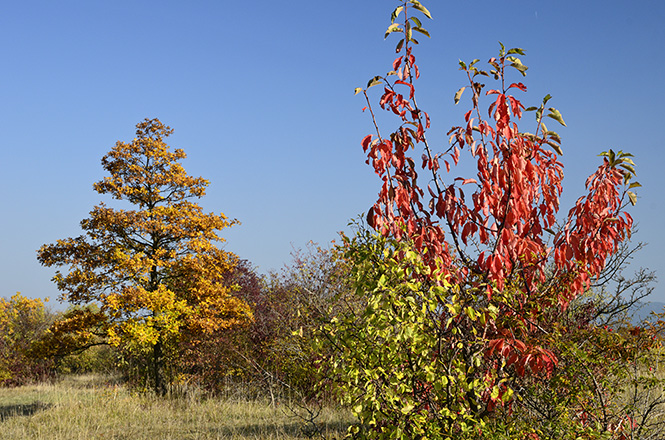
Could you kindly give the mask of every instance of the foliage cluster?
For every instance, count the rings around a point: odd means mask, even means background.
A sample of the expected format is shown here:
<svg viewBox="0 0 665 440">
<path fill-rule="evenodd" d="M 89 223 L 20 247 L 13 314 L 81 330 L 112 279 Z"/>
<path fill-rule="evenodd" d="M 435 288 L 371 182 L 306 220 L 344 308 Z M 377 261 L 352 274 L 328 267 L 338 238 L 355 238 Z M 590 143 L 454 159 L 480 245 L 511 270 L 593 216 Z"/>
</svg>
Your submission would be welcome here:
<svg viewBox="0 0 665 440">
<path fill-rule="evenodd" d="M 17 293 L 8 300 L 0 297 L 0 384 L 14 386 L 37 380 L 43 380 L 51 375 L 53 363 L 50 359 L 36 357 L 31 354 L 32 344 L 37 341 L 52 322 L 54 317 L 47 309 L 41 299 L 31 299 Z"/>
<path fill-rule="evenodd" d="M 186 373 L 185 380 L 196 383 L 216 391 L 230 381 L 239 381 L 253 385 L 258 394 L 268 395 L 273 403 L 280 393 L 287 393 L 290 399 L 297 398 L 307 401 L 326 399 L 329 388 L 317 388 L 317 365 L 325 358 L 326 350 L 315 347 L 311 342 L 317 333 L 320 325 L 335 311 L 334 305 L 347 297 L 348 271 L 339 258 L 337 249 L 324 249 L 311 243 L 307 249 L 294 251 L 292 263 L 278 273 L 274 272 L 264 276 L 258 276 L 246 261 L 241 261 L 230 274 L 228 282 L 239 287 L 234 294 L 252 307 L 254 320 L 247 326 L 229 328 L 219 332 L 209 334 L 195 346 L 191 341 L 183 340 L 182 371 Z"/>
<path fill-rule="evenodd" d="M 355 94 L 363 93 L 376 132 L 361 141 L 368 163 L 383 182 L 376 202 L 367 215 L 367 222 L 379 235 L 363 231 L 345 242 L 356 296 L 362 305 L 335 317 L 325 329 L 324 341 L 337 348 L 329 359 L 342 396 L 361 421 L 350 433 L 362 438 L 635 438 L 662 434 L 662 419 L 654 418 L 655 409 L 662 410 L 663 381 L 649 376 L 648 369 L 657 365 L 663 349 L 655 342 L 661 327 L 646 329 L 618 321 L 599 326 L 625 305 L 588 296 L 606 279 L 622 282 L 609 263 L 630 236 L 633 222 L 625 207 L 636 202 L 632 155 L 611 150 L 601 153 L 602 163 L 586 182 L 587 191 L 562 220 L 558 216 L 563 174 L 561 137 L 544 124 L 547 117 L 565 126 L 561 112 L 549 106 L 549 94 L 539 106 L 526 108 L 515 94 L 528 90 L 522 82 L 508 80 L 511 69 L 526 77 L 523 49 L 503 47 L 484 71 L 477 60 L 459 64 L 469 83 L 454 95 L 456 105 L 467 88 L 471 93 L 470 109 L 463 114 L 464 124 L 449 129 L 450 145 L 437 152 L 427 139 L 430 117 L 417 103 L 416 85 L 420 72 L 414 56 L 415 32 L 429 37 L 416 13 L 431 19 L 431 13 L 417 0 L 405 0 L 393 12 L 386 36 L 398 33 L 397 56 L 386 76 L 376 76 Z M 368 89 L 381 85 L 380 108 L 396 116 L 398 127 L 387 136 L 382 135 Z M 454 175 L 456 166 L 467 157 L 478 172 L 472 177 Z M 535 128 L 532 134 L 517 128 L 526 112 L 535 112 Z M 495 81 L 486 92 L 484 81 Z"/>
<path fill-rule="evenodd" d="M 331 319 L 320 336 L 320 344 L 333 349 L 326 365 L 328 377 L 336 383 L 339 397 L 358 417 L 360 422 L 349 433 L 358 438 L 528 438 L 569 439 L 588 438 L 659 438 L 665 427 L 665 377 L 662 371 L 664 326 L 662 320 L 636 327 L 625 319 L 625 312 L 648 294 L 654 275 L 640 272 L 632 280 L 623 280 L 614 293 L 585 294 L 571 301 L 566 308 L 554 305 L 542 309 L 537 321 L 531 322 L 540 329 L 530 339 L 510 341 L 514 350 L 528 350 L 528 344 L 544 345 L 553 358 L 551 366 L 539 365 L 537 356 L 527 357 L 523 362 L 504 347 L 507 343 L 492 333 L 497 320 L 512 318 L 497 314 L 503 297 L 497 293 L 492 302 L 487 301 L 484 292 L 473 295 L 437 276 L 410 243 L 395 241 L 361 227 L 356 235 L 345 240 L 346 258 L 353 261 L 351 275 L 356 301 Z M 633 288 L 633 294 L 625 298 L 625 288 Z"/>
</svg>

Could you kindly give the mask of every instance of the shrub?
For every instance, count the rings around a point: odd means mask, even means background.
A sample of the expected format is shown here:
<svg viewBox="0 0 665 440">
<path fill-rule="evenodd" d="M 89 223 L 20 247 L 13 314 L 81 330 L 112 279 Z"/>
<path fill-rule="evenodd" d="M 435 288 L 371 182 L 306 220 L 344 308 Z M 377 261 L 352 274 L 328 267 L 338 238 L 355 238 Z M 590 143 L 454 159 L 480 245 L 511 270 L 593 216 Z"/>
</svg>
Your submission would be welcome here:
<svg viewBox="0 0 665 440">
<path fill-rule="evenodd" d="M 17 293 L 8 300 L 0 297 L 0 384 L 12 386 L 24 384 L 31 381 L 40 380 L 52 376 L 54 363 L 51 359 L 36 357 L 32 351 L 32 346 L 44 333 L 54 319 L 54 315 L 46 309 L 43 301 L 39 298 L 29 299 Z"/>
</svg>

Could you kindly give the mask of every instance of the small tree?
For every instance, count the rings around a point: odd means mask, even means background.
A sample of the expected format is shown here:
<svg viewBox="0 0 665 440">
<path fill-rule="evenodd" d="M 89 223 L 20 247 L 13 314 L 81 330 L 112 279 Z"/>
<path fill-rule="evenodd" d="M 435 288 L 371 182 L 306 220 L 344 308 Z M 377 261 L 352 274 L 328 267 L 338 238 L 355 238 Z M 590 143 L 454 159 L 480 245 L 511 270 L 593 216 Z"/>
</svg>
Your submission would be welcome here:
<svg viewBox="0 0 665 440">
<path fill-rule="evenodd" d="M 235 223 L 222 214 L 206 213 L 191 200 L 204 196 L 208 180 L 189 176 L 179 162 L 187 156 L 181 148 L 171 152 L 165 140 L 173 131 L 156 119 L 147 119 L 137 125 L 137 137 L 130 143 L 119 142 L 102 160 L 102 166 L 111 175 L 94 184 L 95 191 L 129 203 L 135 210 L 114 209 L 101 204 L 92 210 L 89 217 L 80 223 L 85 235 L 42 246 L 38 252 L 38 259 L 44 266 L 69 267 L 67 274 L 57 272 L 53 280 L 62 292 L 61 299 L 82 306 L 98 303 L 99 309 L 80 308 L 65 316 L 52 327 L 52 339 L 63 341 L 66 334 L 70 343 L 82 347 L 103 343 L 108 343 L 149 359 L 154 391 L 164 393 L 165 356 L 185 327 L 188 331 L 210 332 L 248 321 L 252 313 L 245 303 L 231 295 L 232 288 L 224 282 L 224 276 L 236 264 L 237 256 L 218 248 L 215 243 L 223 240 L 217 232 Z"/>
</svg>

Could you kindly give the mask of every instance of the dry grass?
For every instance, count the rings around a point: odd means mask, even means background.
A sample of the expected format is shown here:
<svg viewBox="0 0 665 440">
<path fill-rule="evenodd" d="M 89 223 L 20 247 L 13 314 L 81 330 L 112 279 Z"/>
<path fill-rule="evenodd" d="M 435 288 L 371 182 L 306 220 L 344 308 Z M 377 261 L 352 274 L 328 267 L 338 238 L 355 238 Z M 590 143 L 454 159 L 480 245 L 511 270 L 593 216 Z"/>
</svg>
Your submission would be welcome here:
<svg viewBox="0 0 665 440">
<path fill-rule="evenodd" d="M 188 393 L 182 397 L 158 398 L 153 396 L 131 393 L 122 386 L 97 376 L 72 376 L 56 384 L 44 384 L 8 389 L 0 389 L 0 439 L 88 440 L 95 439 L 125 439 L 129 440 L 154 439 L 192 440 L 197 439 L 271 439 L 289 440 L 311 438 L 313 434 L 312 425 L 304 422 L 290 410 L 290 405 L 271 406 L 268 402 L 237 399 L 205 399 L 195 393 Z M 329 439 L 343 437 L 347 426 L 354 421 L 349 414 L 341 410 L 323 409 L 316 421 L 317 428 Z"/>
</svg>

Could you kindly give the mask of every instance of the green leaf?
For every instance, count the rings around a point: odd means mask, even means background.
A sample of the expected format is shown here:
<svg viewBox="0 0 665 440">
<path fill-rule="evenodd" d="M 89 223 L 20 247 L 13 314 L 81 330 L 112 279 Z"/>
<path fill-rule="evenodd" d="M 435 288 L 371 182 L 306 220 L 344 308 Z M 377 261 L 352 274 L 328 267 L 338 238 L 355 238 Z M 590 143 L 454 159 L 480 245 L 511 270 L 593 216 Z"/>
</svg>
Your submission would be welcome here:
<svg viewBox="0 0 665 440">
<path fill-rule="evenodd" d="M 641 184 L 637 182 L 633 182 L 629 187 L 629 189 L 636 188 L 636 187 L 640 187 L 642 186 Z"/>
<path fill-rule="evenodd" d="M 543 106 L 546 105 L 547 102 L 552 98 L 550 94 L 547 94 L 543 99 Z"/>
<path fill-rule="evenodd" d="M 623 163 L 619 166 L 630 172 L 634 175 L 636 175 L 636 172 L 633 166 L 630 165 L 625 163 Z"/>
<path fill-rule="evenodd" d="M 562 156 L 563 154 L 563 152 L 561 148 L 557 143 L 549 141 L 546 141 L 546 144 L 550 145 L 557 153 L 558 154 Z"/>
<path fill-rule="evenodd" d="M 528 67 L 527 66 L 515 64 L 514 63 L 510 66 L 515 68 L 523 75 L 521 76 L 526 76 L 526 72 L 528 69 Z"/>
<path fill-rule="evenodd" d="M 359 87 L 354 89 L 356 90 L 355 91 L 354 95 L 358 95 L 357 94 L 363 91 L 363 89 Z"/>
<path fill-rule="evenodd" d="M 601 155 L 608 157 L 608 159 L 611 165 L 614 165 L 615 161 L 615 154 L 613 150 L 611 149 L 610 149 L 606 152 L 601 153 Z"/>
<path fill-rule="evenodd" d="M 537 120 L 541 120 L 542 116 L 543 108 L 542 106 L 538 108 L 536 112 L 536 118 Z"/>
<path fill-rule="evenodd" d="M 384 36 L 384 39 L 388 37 L 389 35 L 390 34 L 394 32 L 400 32 L 404 30 L 398 26 L 400 25 L 395 23 L 393 24 L 392 24 L 388 27 Z"/>
<path fill-rule="evenodd" d="M 508 56 L 509 55 L 514 54 L 518 54 L 524 56 L 526 55 L 523 49 L 519 48 L 513 48 L 507 51 Z"/>
<path fill-rule="evenodd" d="M 417 17 L 414 16 L 409 18 L 411 20 L 412 20 L 415 25 L 415 27 L 422 27 L 422 23 L 421 22 Z"/>
<path fill-rule="evenodd" d="M 408 414 L 416 407 L 411 403 L 409 403 L 401 408 L 401 412 L 406 415 L 407 414 Z"/>
<path fill-rule="evenodd" d="M 404 8 L 403 6 L 399 6 L 392 12 L 391 17 L 391 23 L 394 23 L 397 18 Z"/>
<path fill-rule="evenodd" d="M 459 61 L 460 69 L 461 70 L 466 70 L 467 68 L 466 64 L 460 59 Z"/>
<path fill-rule="evenodd" d="M 404 44 L 405 39 L 401 39 L 398 43 L 396 47 L 396 53 L 399 53 L 401 50 Z"/>
<path fill-rule="evenodd" d="M 423 13 L 427 18 L 432 19 L 432 17 L 429 11 L 423 6 L 419 3 L 415 4 L 412 6 L 417 10 Z"/>
<path fill-rule="evenodd" d="M 502 402 L 506 403 L 507 402 L 512 398 L 514 391 L 511 389 L 513 388 L 507 388 L 501 398 Z"/>
<path fill-rule="evenodd" d="M 552 140 L 560 144 L 561 143 L 561 139 L 559 135 L 556 132 L 552 131 L 547 131 L 546 134 L 552 138 Z"/>
<path fill-rule="evenodd" d="M 454 97 L 454 102 L 456 106 L 459 102 L 462 94 L 466 88 L 467 87 L 461 87 L 456 93 Z"/>
<path fill-rule="evenodd" d="M 424 29 L 420 27 L 416 27 L 412 29 L 425 35 L 428 37 L 430 37 L 430 35 L 427 30 Z"/>
<path fill-rule="evenodd" d="M 523 64 L 519 58 L 512 56 L 505 58 L 512 63 L 509 65 L 514 68 L 520 72 L 523 76 L 526 76 L 526 72 L 529 68 Z"/>
<path fill-rule="evenodd" d="M 537 107 L 533 106 L 526 108 L 525 111 L 534 111 L 538 109 Z"/>
<path fill-rule="evenodd" d="M 564 121 L 560 112 L 554 108 L 549 108 L 549 113 L 547 116 L 555 120 L 561 124 L 561 125 L 566 126 L 565 122 Z"/>
<path fill-rule="evenodd" d="M 369 88 L 382 83 L 383 82 L 383 78 L 380 76 L 376 76 L 369 80 L 369 81 L 367 85 L 367 89 L 369 89 Z"/>
</svg>

